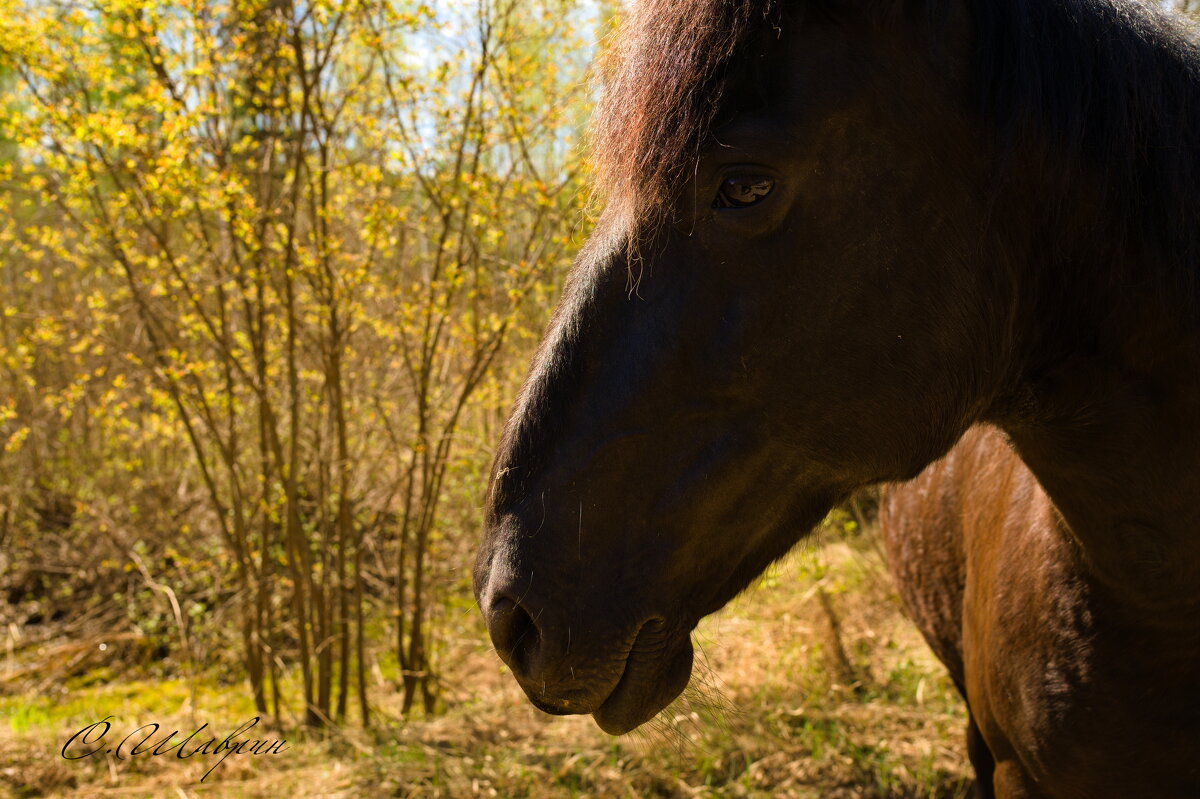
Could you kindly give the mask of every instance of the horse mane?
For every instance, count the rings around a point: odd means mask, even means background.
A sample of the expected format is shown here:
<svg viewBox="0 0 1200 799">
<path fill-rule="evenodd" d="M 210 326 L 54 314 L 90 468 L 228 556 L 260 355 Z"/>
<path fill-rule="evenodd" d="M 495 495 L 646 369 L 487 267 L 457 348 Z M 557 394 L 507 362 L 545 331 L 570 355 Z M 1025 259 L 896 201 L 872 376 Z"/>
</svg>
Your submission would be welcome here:
<svg viewBox="0 0 1200 799">
<path fill-rule="evenodd" d="M 1112 279 L 1154 281 L 1159 289 L 1194 304 L 1200 277 L 1200 62 L 1200 50 L 1179 23 L 1134 0 L 969 0 L 977 31 L 973 86 L 980 116 L 993 129 L 1000 156 L 1033 137 L 1043 141 L 1042 162 L 1030 165 L 1061 188 L 1057 202 L 1061 210 L 1085 191 L 1103 191 L 1096 199 L 1101 214 L 1091 221 L 1098 240 L 1104 240 L 1113 258 L 1121 259 L 1127 244 L 1137 247 L 1141 263 L 1155 263 L 1159 274 L 1129 276 L 1117 264 L 1108 270 Z"/>
<path fill-rule="evenodd" d="M 1115 219 L 1156 256 L 1180 265 L 1191 290 L 1195 288 L 1200 241 L 1200 52 L 1173 21 L 1130 0 L 966 0 L 976 28 L 973 79 L 978 114 L 993 131 L 1001 154 L 1034 137 L 1047 143 L 1044 168 L 1060 178 L 1065 200 L 1084 175 L 1103 173 L 1108 225 Z M 659 222 L 707 141 L 715 121 L 771 91 L 761 66 L 768 63 L 785 26 L 801 24 L 804 10 L 816 8 L 836 15 L 850 9 L 866 18 L 886 19 L 921 7 L 930 20 L 934 51 L 947 0 L 637 0 L 601 68 L 603 91 L 593 122 L 592 143 L 598 191 L 615 214 Z"/>
</svg>

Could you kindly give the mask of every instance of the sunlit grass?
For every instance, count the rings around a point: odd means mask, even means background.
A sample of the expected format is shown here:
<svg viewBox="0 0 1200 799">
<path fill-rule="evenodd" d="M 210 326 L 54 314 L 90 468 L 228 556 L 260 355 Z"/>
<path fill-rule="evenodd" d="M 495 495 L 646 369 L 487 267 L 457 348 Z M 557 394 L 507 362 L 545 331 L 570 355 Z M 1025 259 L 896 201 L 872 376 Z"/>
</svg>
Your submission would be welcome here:
<svg viewBox="0 0 1200 799">
<path fill-rule="evenodd" d="M 378 796 L 627 797 L 672 796 L 960 798 L 968 795 L 968 772 L 962 744 L 964 714 L 951 683 L 905 618 L 870 537 L 852 535 L 822 548 L 806 547 L 770 570 L 728 608 L 703 622 L 695 633 L 696 665 L 691 686 L 667 710 L 632 735 L 611 739 L 585 717 L 553 718 L 534 711 L 491 651 L 477 613 L 468 605 L 447 611 L 456 625 L 445 638 L 446 710 L 440 717 L 401 719 L 393 659 L 376 671 L 372 689 L 376 727 L 367 733 L 352 726 L 320 736 L 303 736 L 295 726 L 297 709 L 288 709 L 279 736 L 289 738 L 290 751 L 274 758 L 227 763 L 209 782 L 197 783 L 204 769 L 162 758 L 68 763 L 54 759 L 65 733 L 111 714 L 128 726 L 155 721 L 186 731 L 196 721 L 226 730 L 256 714 L 245 685 L 221 680 L 219 675 L 151 680 L 98 669 L 40 693 L 0 696 L 0 757 L 19 764 L 0 774 L 0 797 L 8 786 L 18 795 L 71 796 L 205 795 L 218 796 Z M 830 612 L 836 615 L 841 640 L 835 640 Z M 839 665 L 833 653 L 840 648 L 846 663 Z"/>
</svg>

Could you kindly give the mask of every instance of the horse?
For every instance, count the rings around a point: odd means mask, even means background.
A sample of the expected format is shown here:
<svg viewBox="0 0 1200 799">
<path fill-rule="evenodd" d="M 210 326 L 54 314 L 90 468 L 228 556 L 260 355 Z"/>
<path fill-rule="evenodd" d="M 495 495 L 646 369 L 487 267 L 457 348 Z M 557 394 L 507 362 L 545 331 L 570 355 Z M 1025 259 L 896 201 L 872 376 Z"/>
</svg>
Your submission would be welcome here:
<svg viewBox="0 0 1200 799">
<path fill-rule="evenodd" d="M 532 703 L 549 714 L 590 714 L 603 731 L 621 735 L 654 717 L 690 682 L 696 622 L 722 607 L 857 489 L 884 483 L 883 533 L 901 598 L 966 699 L 968 750 L 983 797 L 1200 797 L 1200 165 L 1200 53 L 1176 21 L 1128 0 L 638 0 L 598 72 L 603 90 L 593 118 L 592 150 L 603 211 L 575 263 L 498 446 L 487 495 L 473 587 L 496 650 Z"/>
</svg>

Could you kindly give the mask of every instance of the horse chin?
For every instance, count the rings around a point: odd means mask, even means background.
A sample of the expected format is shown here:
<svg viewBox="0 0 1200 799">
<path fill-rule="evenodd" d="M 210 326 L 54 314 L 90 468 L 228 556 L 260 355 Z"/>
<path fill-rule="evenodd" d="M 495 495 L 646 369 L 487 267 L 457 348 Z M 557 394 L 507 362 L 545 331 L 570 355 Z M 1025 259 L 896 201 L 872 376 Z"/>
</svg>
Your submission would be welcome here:
<svg viewBox="0 0 1200 799">
<path fill-rule="evenodd" d="M 610 695 L 593 713 L 594 720 L 603 731 L 614 736 L 629 732 L 653 718 L 682 692 L 690 680 L 693 662 L 693 651 L 690 638 L 685 635 L 679 643 L 669 648 L 647 651 L 634 648 L 627 659 L 624 672 Z"/>
</svg>

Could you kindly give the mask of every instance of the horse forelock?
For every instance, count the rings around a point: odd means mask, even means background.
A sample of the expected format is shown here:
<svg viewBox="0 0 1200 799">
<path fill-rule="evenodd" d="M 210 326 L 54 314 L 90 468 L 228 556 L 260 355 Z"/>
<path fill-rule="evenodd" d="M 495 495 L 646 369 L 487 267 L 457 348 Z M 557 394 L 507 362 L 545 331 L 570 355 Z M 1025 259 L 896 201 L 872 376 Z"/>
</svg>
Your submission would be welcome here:
<svg viewBox="0 0 1200 799">
<path fill-rule="evenodd" d="M 596 190 L 612 217 L 662 219 L 676 186 L 685 179 L 714 120 L 726 109 L 733 68 L 746 59 L 763 31 L 775 29 L 779 0 L 642 0 L 633 5 L 601 67 L 602 93 L 591 130 L 593 160 L 597 169 Z"/>
</svg>

